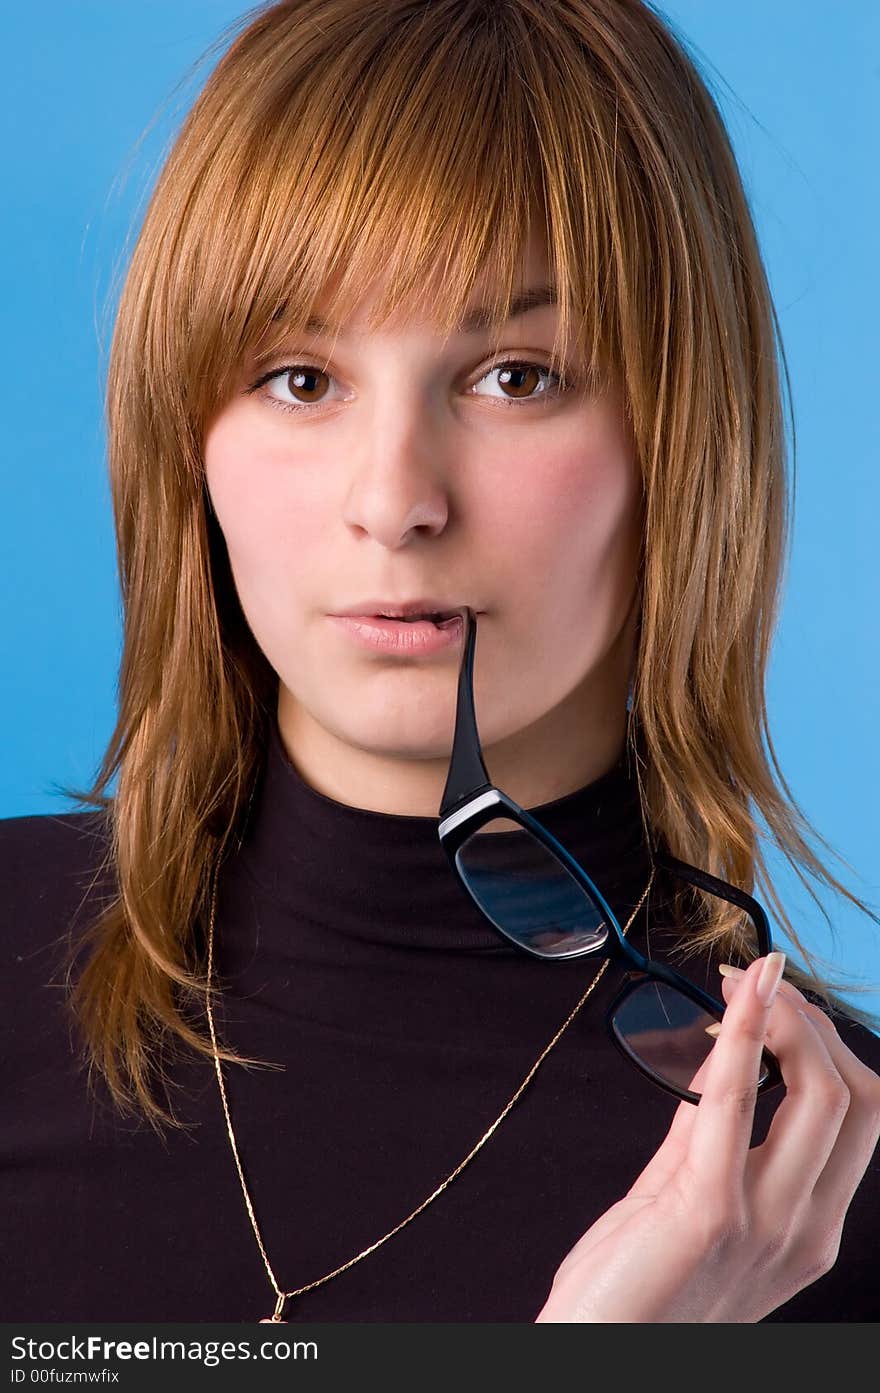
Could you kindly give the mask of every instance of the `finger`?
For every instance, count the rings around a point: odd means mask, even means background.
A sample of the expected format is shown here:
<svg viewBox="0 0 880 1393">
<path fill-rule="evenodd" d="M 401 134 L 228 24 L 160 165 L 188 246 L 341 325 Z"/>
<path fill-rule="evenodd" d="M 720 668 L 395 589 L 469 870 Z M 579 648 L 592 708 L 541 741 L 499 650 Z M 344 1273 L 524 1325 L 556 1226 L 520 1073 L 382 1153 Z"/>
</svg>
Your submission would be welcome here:
<svg viewBox="0 0 880 1393">
<path fill-rule="evenodd" d="M 762 1211 L 770 1216 L 794 1212 L 809 1197 L 835 1146 L 850 1103 L 849 1091 L 835 1065 L 820 1032 L 781 988 L 770 1011 L 766 1042 L 780 1064 L 786 1092 L 775 1112 L 764 1142 L 750 1151 L 746 1163 L 746 1180 Z M 732 1002 L 742 987 L 742 980 L 724 979 L 722 989 L 725 999 Z"/>
<path fill-rule="evenodd" d="M 848 1208 L 854 1194 L 863 1178 L 880 1139 L 880 1077 L 856 1058 L 835 1032 L 825 1043 L 849 1090 L 851 1101 L 834 1149 L 813 1190 L 813 1204 L 830 1216 Z"/>
<path fill-rule="evenodd" d="M 790 981 L 784 979 L 779 982 L 779 993 L 788 999 L 805 1012 L 809 1019 L 818 1025 L 827 1027 L 837 1033 L 832 1020 L 826 1011 L 811 1001 Z M 722 975 L 722 989 L 726 980 L 739 981 L 745 974 L 745 970 L 728 964 L 723 964 L 718 968 Z"/>
<path fill-rule="evenodd" d="M 843 1041 L 830 1018 L 818 1007 L 805 1003 L 802 1009 L 819 1034 L 833 1062 L 849 1091 L 850 1104 L 839 1133 L 837 1143 L 813 1190 L 813 1203 L 830 1214 L 847 1208 L 869 1164 L 880 1139 L 880 1076 L 860 1059 Z"/>
<path fill-rule="evenodd" d="M 707 1062 L 708 1066 L 691 1134 L 687 1160 L 693 1173 L 711 1185 L 714 1197 L 740 1193 L 744 1183 L 745 1165 L 751 1138 L 760 1065 L 772 1004 L 772 992 L 778 982 L 785 960 L 784 954 L 777 952 L 756 960 L 750 965 L 724 1014 L 719 1035 Z"/>
<path fill-rule="evenodd" d="M 792 983 L 782 982 L 778 995 L 803 1014 L 804 1019 L 813 1026 L 835 1069 L 849 1093 L 849 1104 L 830 1155 L 813 1187 L 813 1202 L 831 1212 L 847 1208 L 865 1172 L 880 1139 L 880 1076 L 868 1066 L 845 1044 L 827 1013 L 806 999 Z"/>
</svg>

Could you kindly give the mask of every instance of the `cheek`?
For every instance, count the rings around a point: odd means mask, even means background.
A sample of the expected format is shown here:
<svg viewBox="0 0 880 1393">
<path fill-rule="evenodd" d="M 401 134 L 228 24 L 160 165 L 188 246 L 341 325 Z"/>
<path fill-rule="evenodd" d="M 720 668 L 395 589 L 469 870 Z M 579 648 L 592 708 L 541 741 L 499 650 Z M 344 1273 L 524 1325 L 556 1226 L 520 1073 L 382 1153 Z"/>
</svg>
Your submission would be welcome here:
<svg viewBox="0 0 880 1393">
<path fill-rule="evenodd" d="M 205 471 L 212 503 L 225 539 L 233 573 L 243 603 L 245 590 L 252 595 L 262 590 L 275 596 L 299 574 L 308 575 L 325 530 L 317 513 L 321 500 L 308 497 L 308 478 L 317 481 L 317 474 L 291 469 L 289 452 L 283 452 L 236 426 L 234 419 L 218 423 L 207 435 L 204 446 Z"/>
<path fill-rule="evenodd" d="M 636 463 L 622 442 L 604 440 L 598 445 L 546 450 L 517 466 L 517 487 L 500 490 L 491 513 L 487 506 L 486 516 L 494 516 L 498 537 L 505 537 L 505 549 L 523 578 L 540 579 L 542 592 L 555 608 L 570 601 L 575 608 L 582 605 L 585 593 L 594 600 L 630 594 L 637 564 L 640 535 L 640 488 Z"/>
</svg>

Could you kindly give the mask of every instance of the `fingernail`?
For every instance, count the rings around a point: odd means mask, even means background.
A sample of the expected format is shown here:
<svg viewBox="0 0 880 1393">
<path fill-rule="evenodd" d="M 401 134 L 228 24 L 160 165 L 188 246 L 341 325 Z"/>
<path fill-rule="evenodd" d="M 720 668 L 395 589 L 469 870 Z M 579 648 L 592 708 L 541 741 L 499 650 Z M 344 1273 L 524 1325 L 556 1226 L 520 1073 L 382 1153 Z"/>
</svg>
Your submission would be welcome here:
<svg viewBox="0 0 880 1393">
<path fill-rule="evenodd" d="M 720 1033 L 721 1029 L 721 1024 L 717 1022 L 705 1028 L 705 1033 L 716 1038 Z"/>
<path fill-rule="evenodd" d="M 755 991 L 758 998 L 765 1007 L 772 1005 L 785 965 L 786 957 L 783 952 L 775 951 L 768 955 L 761 969 L 756 982 Z"/>
<path fill-rule="evenodd" d="M 719 973 L 723 976 L 735 979 L 741 978 L 745 975 L 744 970 L 729 964 L 724 963 L 719 965 Z"/>
</svg>

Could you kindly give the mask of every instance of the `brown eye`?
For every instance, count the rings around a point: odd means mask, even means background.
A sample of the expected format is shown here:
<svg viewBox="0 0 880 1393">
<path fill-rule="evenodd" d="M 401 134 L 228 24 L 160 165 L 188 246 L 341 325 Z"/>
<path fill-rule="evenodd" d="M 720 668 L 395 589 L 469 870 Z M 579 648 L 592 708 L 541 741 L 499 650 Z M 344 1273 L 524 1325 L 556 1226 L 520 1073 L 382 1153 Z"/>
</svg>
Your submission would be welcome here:
<svg viewBox="0 0 880 1393">
<path fill-rule="evenodd" d="M 306 365 L 297 366 L 283 374 L 279 374 L 279 378 L 283 378 L 284 386 L 294 396 L 295 400 L 300 401 L 304 404 L 310 404 L 320 397 L 320 380 L 330 381 L 328 375 L 322 371 Z"/>
<path fill-rule="evenodd" d="M 559 395 L 565 386 L 561 375 L 539 364 L 528 362 L 507 361 L 496 365 L 487 371 L 474 387 L 474 395 L 488 396 L 507 404 L 543 402 Z M 496 392 L 477 391 L 478 386 L 493 381 L 503 390 Z"/>
<path fill-rule="evenodd" d="M 249 391 L 258 393 L 272 408 L 290 413 L 308 412 L 312 406 L 319 405 L 326 398 L 326 384 L 332 380 L 331 375 L 307 362 L 288 365 L 266 373 L 253 384 Z"/>
<path fill-rule="evenodd" d="M 494 397 L 504 405 L 548 404 L 571 388 L 561 374 L 537 363 L 507 360 L 489 369 L 470 390 L 474 395 Z M 266 373 L 248 388 L 248 392 L 259 392 L 262 398 L 275 409 L 290 413 L 307 412 L 332 398 L 326 389 L 334 380 L 330 374 L 307 362 L 287 365 Z M 501 393 L 476 390 L 483 384 L 497 378 Z"/>
<path fill-rule="evenodd" d="M 513 388 L 512 395 L 529 397 L 540 383 L 541 375 L 537 368 L 531 365 L 515 366 L 505 367 L 499 371 L 499 381 L 505 388 L 509 387 Z"/>
</svg>

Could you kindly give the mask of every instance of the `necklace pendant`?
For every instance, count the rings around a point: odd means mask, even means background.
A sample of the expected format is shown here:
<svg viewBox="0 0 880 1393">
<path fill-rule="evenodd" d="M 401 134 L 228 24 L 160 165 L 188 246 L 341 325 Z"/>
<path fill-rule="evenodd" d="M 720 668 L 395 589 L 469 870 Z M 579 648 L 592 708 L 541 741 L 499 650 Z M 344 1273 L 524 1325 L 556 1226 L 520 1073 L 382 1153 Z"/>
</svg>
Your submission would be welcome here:
<svg viewBox="0 0 880 1393">
<path fill-rule="evenodd" d="M 289 1323 L 282 1319 L 282 1313 L 286 1299 L 286 1295 L 282 1292 L 278 1296 L 274 1313 L 271 1317 L 261 1318 L 260 1323 L 279 1323 L 284 1324 Z"/>
</svg>

